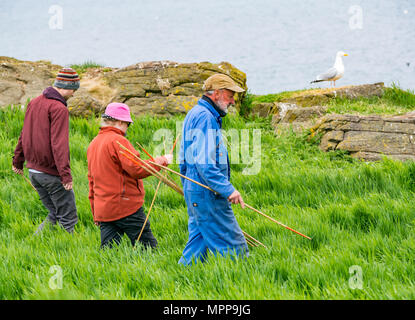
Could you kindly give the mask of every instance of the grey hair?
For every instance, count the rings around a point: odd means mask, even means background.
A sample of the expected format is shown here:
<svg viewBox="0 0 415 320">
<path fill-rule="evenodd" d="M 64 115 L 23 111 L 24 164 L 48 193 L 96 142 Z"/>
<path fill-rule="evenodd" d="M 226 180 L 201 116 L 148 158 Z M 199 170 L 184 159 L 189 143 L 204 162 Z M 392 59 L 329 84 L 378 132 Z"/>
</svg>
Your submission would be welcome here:
<svg viewBox="0 0 415 320">
<path fill-rule="evenodd" d="M 210 91 L 205 91 L 205 94 L 209 95 L 213 95 L 214 91 L 215 90 L 208 90 Z"/>
<path fill-rule="evenodd" d="M 112 126 L 115 122 L 119 121 L 118 120 L 111 117 L 101 117 L 101 121 L 100 125 L 101 127 Z"/>
</svg>

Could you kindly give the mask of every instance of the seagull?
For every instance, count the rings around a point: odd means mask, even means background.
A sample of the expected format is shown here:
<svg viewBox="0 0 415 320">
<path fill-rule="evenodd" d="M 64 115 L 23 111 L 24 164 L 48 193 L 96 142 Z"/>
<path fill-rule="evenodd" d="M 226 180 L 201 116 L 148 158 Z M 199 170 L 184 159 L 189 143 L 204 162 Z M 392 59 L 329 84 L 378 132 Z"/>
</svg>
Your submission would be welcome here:
<svg viewBox="0 0 415 320">
<path fill-rule="evenodd" d="M 324 73 L 318 75 L 315 80 L 310 83 L 313 83 L 325 81 L 330 81 L 335 87 L 335 82 L 343 76 L 345 70 L 342 59 L 343 56 L 348 56 L 348 54 L 347 54 L 342 51 L 338 51 L 336 55 L 336 59 L 333 67 L 329 69 Z"/>
</svg>

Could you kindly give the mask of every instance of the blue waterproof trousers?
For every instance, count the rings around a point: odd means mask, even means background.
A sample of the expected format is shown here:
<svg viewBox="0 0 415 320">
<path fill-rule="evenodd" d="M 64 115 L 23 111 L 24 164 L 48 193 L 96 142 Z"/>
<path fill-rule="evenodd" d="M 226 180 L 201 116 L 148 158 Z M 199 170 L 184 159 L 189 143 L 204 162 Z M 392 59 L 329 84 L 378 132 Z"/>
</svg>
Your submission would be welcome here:
<svg viewBox="0 0 415 320">
<path fill-rule="evenodd" d="M 219 252 L 223 256 L 228 254 L 242 256 L 248 256 L 249 254 L 247 245 L 241 229 L 236 220 L 230 204 L 227 199 L 208 190 L 202 191 L 185 191 L 185 198 L 188 209 L 189 220 L 188 225 L 189 238 L 179 262 L 185 265 L 191 264 L 193 259 L 196 264 L 197 260 L 204 261 L 209 250 L 215 255 Z"/>
</svg>

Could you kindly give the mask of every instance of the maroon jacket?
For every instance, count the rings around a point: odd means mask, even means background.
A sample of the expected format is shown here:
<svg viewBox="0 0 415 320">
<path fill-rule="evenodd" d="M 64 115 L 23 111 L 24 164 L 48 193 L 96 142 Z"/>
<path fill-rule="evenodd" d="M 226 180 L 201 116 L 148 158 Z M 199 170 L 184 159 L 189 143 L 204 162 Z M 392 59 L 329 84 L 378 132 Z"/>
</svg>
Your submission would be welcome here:
<svg viewBox="0 0 415 320">
<path fill-rule="evenodd" d="M 65 184 L 72 181 L 70 165 L 69 138 L 69 113 L 65 99 L 53 87 L 49 87 L 44 90 L 42 95 L 32 100 L 28 105 L 26 112 L 22 131 L 14 153 L 13 164 L 17 169 L 23 169 L 24 162 L 27 161 L 27 167 L 33 169 L 56 176 L 60 176 L 63 184 Z"/>
</svg>

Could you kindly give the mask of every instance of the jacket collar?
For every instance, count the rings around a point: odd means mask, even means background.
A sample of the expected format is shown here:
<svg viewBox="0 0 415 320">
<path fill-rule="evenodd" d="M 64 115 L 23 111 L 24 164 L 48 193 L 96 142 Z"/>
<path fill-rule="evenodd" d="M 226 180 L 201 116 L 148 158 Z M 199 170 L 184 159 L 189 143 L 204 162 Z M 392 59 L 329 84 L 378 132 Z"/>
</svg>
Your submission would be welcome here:
<svg viewBox="0 0 415 320">
<path fill-rule="evenodd" d="M 205 96 L 203 96 L 198 102 L 198 104 L 208 109 L 216 119 L 221 127 L 222 125 L 222 118 L 218 111 L 214 108 L 213 103 L 211 99 Z M 208 99 L 203 99 L 206 98 Z"/>
<path fill-rule="evenodd" d="M 99 135 L 100 134 L 101 134 L 109 132 L 113 132 L 120 135 L 125 136 L 125 133 L 121 130 L 115 127 L 109 126 L 105 126 L 107 127 L 100 127 Z"/>
<path fill-rule="evenodd" d="M 52 87 L 48 87 L 43 91 L 43 95 L 48 99 L 51 99 L 56 100 L 61 102 L 66 106 L 67 106 L 67 102 L 66 101 L 59 92 Z"/>
<path fill-rule="evenodd" d="M 222 111 L 219 107 L 211 98 L 206 95 L 203 95 L 201 99 L 202 99 L 208 102 L 217 112 L 221 117 L 225 117 L 227 114 L 226 112 Z"/>
</svg>

